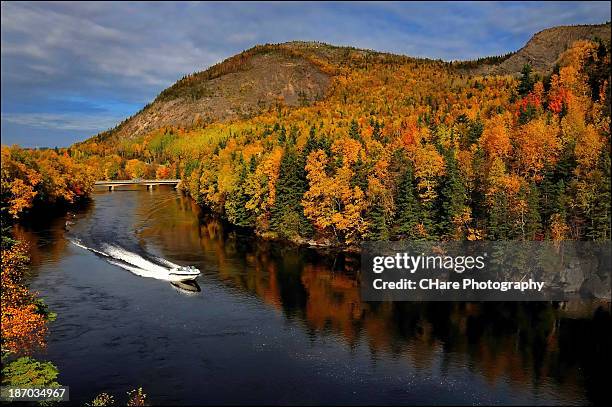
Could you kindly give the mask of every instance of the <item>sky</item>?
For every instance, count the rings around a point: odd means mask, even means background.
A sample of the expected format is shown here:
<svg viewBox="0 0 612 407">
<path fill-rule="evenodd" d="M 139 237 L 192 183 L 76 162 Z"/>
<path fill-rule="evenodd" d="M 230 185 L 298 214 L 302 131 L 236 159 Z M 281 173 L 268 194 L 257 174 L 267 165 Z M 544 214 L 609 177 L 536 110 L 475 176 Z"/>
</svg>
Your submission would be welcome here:
<svg viewBox="0 0 612 407">
<path fill-rule="evenodd" d="M 28 147 L 66 146 L 112 127 L 125 118 L 135 113 L 183 75 L 198 71 L 257 44 L 302 40 L 312 40 L 413 56 L 449 60 L 460 60 L 502 54 L 519 49 L 536 32 L 555 25 L 603 23 L 610 20 L 610 2 L 442 2 L 438 3 L 366 2 L 188 2 L 3 2 L 1 9 L 1 144 L 17 144 Z"/>
</svg>

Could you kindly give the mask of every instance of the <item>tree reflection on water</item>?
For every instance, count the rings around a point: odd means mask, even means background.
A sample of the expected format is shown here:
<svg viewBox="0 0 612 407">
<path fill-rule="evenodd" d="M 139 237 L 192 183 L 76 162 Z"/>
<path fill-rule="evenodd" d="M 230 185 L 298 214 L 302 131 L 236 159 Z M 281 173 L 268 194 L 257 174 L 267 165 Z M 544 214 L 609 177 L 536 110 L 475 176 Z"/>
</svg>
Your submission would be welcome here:
<svg viewBox="0 0 612 407">
<path fill-rule="evenodd" d="M 612 340 L 612 323 L 609 303 L 583 302 L 561 304 L 544 302 L 523 303 L 377 302 L 361 302 L 358 280 L 358 260 L 348 255 L 321 252 L 253 238 L 250 231 L 236 230 L 205 214 L 189 199 L 175 195 L 154 206 L 146 198 L 137 215 L 136 228 L 140 241 L 156 246 L 167 259 L 192 262 L 204 271 L 203 279 L 217 279 L 230 289 L 256 296 L 283 315 L 286 319 L 301 326 L 313 337 L 331 335 L 340 338 L 349 349 L 366 342 L 374 360 L 380 355 L 407 360 L 416 370 L 427 371 L 434 368 L 450 373 L 455 366 L 462 366 L 481 375 L 492 385 L 502 382 L 542 392 L 550 385 L 566 399 L 579 399 L 582 392 L 595 404 L 609 400 L 606 378 Z M 67 244 L 63 234 L 63 218 L 49 223 L 41 232 L 33 233 L 26 228 L 15 228 L 17 237 L 30 242 L 34 268 L 47 258 L 60 258 Z M 196 288 L 191 294 L 202 295 Z"/>
</svg>

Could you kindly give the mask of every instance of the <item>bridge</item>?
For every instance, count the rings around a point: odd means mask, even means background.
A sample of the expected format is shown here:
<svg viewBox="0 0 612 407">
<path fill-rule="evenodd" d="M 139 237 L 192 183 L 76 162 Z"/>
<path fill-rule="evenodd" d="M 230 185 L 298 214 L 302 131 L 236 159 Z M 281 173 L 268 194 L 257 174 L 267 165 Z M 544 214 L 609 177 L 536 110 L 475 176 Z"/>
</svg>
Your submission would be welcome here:
<svg viewBox="0 0 612 407">
<path fill-rule="evenodd" d="M 172 185 L 176 189 L 181 182 L 181 179 L 154 179 L 150 180 L 144 179 L 133 179 L 131 180 L 120 180 L 98 181 L 95 182 L 95 186 L 106 187 L 111 191 L 120 186 L 142 185 L 146 185 L 148 190 L 152 189 L 156 186 L 163 185 Z"/>
</svg>

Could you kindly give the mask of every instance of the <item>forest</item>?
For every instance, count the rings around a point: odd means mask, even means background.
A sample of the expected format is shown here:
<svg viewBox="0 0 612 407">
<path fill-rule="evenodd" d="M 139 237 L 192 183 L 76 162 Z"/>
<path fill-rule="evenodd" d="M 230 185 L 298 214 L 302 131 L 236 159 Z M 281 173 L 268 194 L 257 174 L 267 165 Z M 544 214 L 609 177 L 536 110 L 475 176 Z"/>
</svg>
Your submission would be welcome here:
<svg viewBox="0 0 612 407">
<path fill-rule="evenodd" d="M 281 104 L 252 119 L 185 128 L 165 127 L 136 138 L 93 138 L 68 150 L 71 158 L 96 170 L 98 179 L 153 177 L 175 177 L 183 179 L 183 189 L 198 203 L 238 226 L 253 228 L 260 236 L 329 245 L 352 245 L 364 240 L 410 239 L 423 240 L 511 240 L 589 240 L 610 239 L 610 48 L 602 41 L 578 41 L 562 55 L 552 74 L 541 77 L 526 65 L 520 76 L 471 76 L 447 63 L 427 60 L 366 58 L 359 54 L 350 56 L 354 61 L 337 65 L 331 92 L 325 100 L 291 109 Z"/>
<path fill-rule="evenodd" d="M 447 62 L 401 58 L 370 58 L 348 48 L 349 55 L 334 67 L 335 73 L 330 94 L 323 100 L 292 109 L 280 103 L 252 119 L 183 128 L 165 127 L 135 138 L 95 137 L 66 149 L 33 150 L 2 146 L 2 219 L 15 218 L 41 203 L 69 204 L 90 194 L 95 179 L 182 178 L 182 187 L 197 203 L 238 226 L 253 228 L 260 236 L 331 245 L 352 245 L 364 240 L 453 240 L 554 239 L 594 240 L 610 238 L 610 48 L 604 42 L 578 41 L 562 55 L 552 74 L 540 77 L 526 65 L 520 76 L 471 76 Z M 229 67 L 214 70 L 238 70 L 245 57 L 233 58 Z"/>
<path fill-rule="evenodd" d="M 16 219 L 35 207 L 54 205 L 58 206 L 75 203 L 80 200 L 87 198 L 93 189 L 95 179 L 95 173 L 94 169 L 71 158 L 66 151 L 62 152 L 50 149 L 41 150 L 23 149 L 16 146 L 10 147 L 2 145 L 1 192 L 1 208 L 3 224 Z"/>
</svg>

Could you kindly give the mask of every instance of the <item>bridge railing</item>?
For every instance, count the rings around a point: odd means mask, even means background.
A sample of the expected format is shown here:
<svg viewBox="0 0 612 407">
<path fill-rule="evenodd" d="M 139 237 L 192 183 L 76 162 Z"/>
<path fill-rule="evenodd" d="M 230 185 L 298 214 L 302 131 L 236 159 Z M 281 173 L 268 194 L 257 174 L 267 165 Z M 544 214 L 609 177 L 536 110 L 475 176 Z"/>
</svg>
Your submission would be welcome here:
<svg viewBox="0 0 612 407">
<path fill-rule="evenodd" d="M 179 179 L 134 179 L 132 180 L 110 180 L 106 181 L 102 180 L 95 182 L 95 185 L 127 185 L 138 184 L 142 185 L 153 184 L 177 184 L 182 181 Z"/>
<path fill-rule="evenodd" d="M 113 191 L 116 187 L 132 185 L 146 185 L 148 190 L 152 190 L 155 186 L 164 185 L 174 185 L 174 189 L 178 189 L 181 182 L 181 179 L 157 179 L 153 180 L 139 179 L 135 179 L 131 180 L 120 180 L 98 181 L 94 182 L 96 186 L 100 186 L 108 188 L 109 191 Z"/>
</svg>

